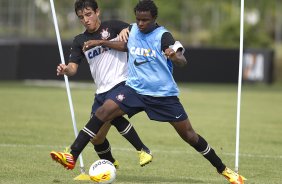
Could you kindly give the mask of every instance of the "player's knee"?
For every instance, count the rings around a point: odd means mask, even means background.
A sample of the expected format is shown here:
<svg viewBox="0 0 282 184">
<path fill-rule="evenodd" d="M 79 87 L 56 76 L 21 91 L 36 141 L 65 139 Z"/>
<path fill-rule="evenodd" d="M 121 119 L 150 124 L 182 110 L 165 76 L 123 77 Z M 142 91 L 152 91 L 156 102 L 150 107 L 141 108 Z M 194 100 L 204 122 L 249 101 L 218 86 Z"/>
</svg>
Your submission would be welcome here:
<svg viewBox="0 0 282 184">
<path fill-rule="evenodd" d="M 98 118 L 102 121 L 107 122 L 105 121 L 110 121 L 117 117 L 124 115 L 124 113 L 115 102 L 111 100 L 107 100 L 102 106 L 98 108 L 95 114 L 97 118 Z"/>
<path fill-rule="evenodd" d="M 101 107 L 97 109 L 95 113 L 96 117 L 100 119 L 100 120 L 105 122 L 107 117 L 110 115 L 109 109 L 107 107 L 101 106 Z"/>
</svg>

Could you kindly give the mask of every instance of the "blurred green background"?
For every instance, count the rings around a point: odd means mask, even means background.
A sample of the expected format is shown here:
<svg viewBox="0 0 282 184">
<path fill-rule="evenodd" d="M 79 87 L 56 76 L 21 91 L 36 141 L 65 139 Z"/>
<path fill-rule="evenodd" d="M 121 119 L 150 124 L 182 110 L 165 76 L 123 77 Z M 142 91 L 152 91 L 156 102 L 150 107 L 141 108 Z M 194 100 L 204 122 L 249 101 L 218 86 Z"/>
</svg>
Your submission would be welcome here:
<svg viewBox="0 0 282 184">
<path fill-rule="evenodd" d="M 206 47 L 235 48 L 239 48 L 240 34 L 240 0 L 176 0 L 172 1 L 164 0 L 154 0 L 159 8 L 159 14 L 158 23 L 165 26 L 174 34 L 175 38 L 181 40 L 185 46 Z M 282 48 L 282 0 L 245 0 L 244 44 L 244 48 L 266 48 L 275 50 L 274 62 L 275 64 L 275 82 L 282 82 L 282 56 L 281 52 Z M 55 34 L 52 19 L 49 0 L 0 0 L 0 39 L 55 39 Z M 54 0 L 62 39 L 70 41 L 78 33 L 83 31 L 83 28 L 78 21 L 73 8 L 74 0 Z M 102 13 L 101 20 L 118 19 L 128 22 L 134 22 L 134 17 L 133 8 L 138 0 L 97 0 L 100 6 Z"/>
</svg>

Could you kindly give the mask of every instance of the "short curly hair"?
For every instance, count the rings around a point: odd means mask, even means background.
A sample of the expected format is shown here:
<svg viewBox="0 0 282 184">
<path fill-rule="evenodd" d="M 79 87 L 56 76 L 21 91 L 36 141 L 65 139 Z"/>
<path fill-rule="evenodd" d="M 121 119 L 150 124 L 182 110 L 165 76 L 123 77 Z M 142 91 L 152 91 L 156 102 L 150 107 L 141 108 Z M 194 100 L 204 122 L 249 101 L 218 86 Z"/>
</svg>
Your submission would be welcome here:
<svg viewBox="0 0 282 184">
<path fill-rule="evenodd" d="M 150 12 L 152 16 L 152 17 L 157 18 L 158 14 L 158 9 L 156 5 L 153 1 L 154 0 L 140 0 L 138 4 L 136 5 L 134 9 L 134 11 L 135 15 L 137 11 L 142 12 L 146 11 L 150 11 Z"/>
</svg>

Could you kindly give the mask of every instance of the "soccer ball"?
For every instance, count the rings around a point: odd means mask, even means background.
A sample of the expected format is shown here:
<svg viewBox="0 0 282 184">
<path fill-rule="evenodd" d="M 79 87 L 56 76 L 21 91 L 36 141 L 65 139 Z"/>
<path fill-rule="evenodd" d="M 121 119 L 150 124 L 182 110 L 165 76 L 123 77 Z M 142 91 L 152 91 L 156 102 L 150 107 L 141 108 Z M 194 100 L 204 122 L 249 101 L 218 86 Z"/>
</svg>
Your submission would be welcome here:
<svg viewBox="0 0 282 184">
<path fill-rule="evenodd" d="M 96 161 L 90 166 L 89 173 L 90 179 L 96 183 L 101 184 L 108 184 L 113 183 L 116 177 L 116 169 L 114 165 L 109 161 L 104 159 L 101 159 Z"/>
</svg>

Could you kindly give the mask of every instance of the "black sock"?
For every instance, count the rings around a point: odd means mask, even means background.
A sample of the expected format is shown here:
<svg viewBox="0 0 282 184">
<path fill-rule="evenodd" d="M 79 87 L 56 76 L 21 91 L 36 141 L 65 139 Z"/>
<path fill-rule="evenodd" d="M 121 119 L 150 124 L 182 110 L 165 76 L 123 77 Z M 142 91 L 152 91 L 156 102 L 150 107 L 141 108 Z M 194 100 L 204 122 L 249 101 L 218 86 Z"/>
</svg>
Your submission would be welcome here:
<svg viewBox="0 0 282 184">
<path fill-rule="evenodd" d="M 94 145 L 94 148 L 100 159 L 105 159 L 111 161 L 113 164 L 115 160 L 113 157 L 111 152 L 111 148 L 109 143 L 107 139 L 105 139 L 105 140 L 102 144 L 96 145 Z"/>
<path fill-rule="evenodd" d="M 103 124 L 104 123 L 100 120 L 94 115 L 88 122 L 85 126 L 79 133 L 77 137 L 71 146 L 71 153 L 74 157 L 74 160 L 77 160 L 78 157 L 90 140 L 91 139 L 96 136 L 96 134 L 99 130 Z"/>
<path fill-rule="evenodd" d="M 222 173 L 226 166 L 222 163 L 221 159 L 219 158 L 215 152 L 208 144 L 205 139 L 198 135 L 199 137 L 199 139 L 196 145 L 193 145 L 194 148 L 200 153 L 216 168 L 219 173 Z"/>
<path fill-rule="evenodd" d="M 126 118 L 122 117 L 119 117 L 115 119 L 110 123 L 113 125 L 114 125 L 121 135 L 127 139 L 135 148 L 135 149 L 139 151 L 142 149 L 146 151 L 150 151 L 149 150 L 143 143 L 139 137 L 137 133 L 132 125 Z"/>
</svg>

